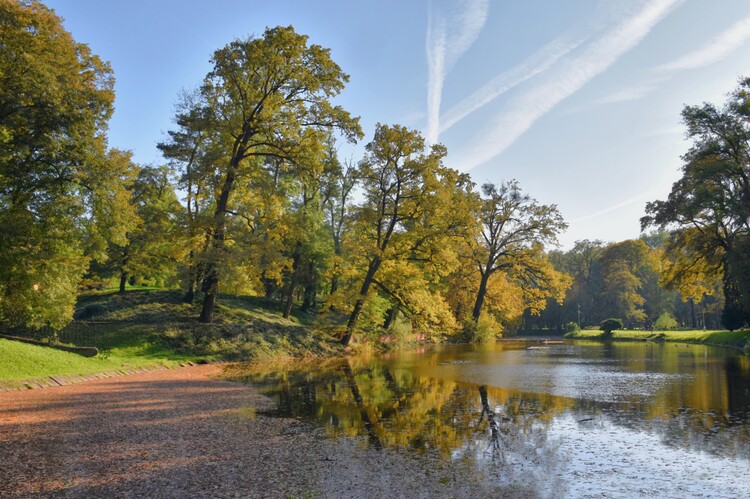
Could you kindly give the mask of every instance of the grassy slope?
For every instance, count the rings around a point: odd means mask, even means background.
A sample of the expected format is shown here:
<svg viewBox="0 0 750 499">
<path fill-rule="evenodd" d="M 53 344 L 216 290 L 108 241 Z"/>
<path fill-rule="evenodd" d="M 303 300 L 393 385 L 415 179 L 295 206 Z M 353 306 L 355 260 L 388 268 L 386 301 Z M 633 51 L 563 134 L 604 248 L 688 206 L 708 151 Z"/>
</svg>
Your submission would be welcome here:
<svg viewBox="0 0 750 499">
<path fill-rule="evenodd" d="M 55 375 L 81 375 L 112 371 L 127 368 L 134 368 L 158 364 L 169 365 L 175 362 L 166 358 L 140 357 L 118 352 L 110 355 L 101 355 L 94 358 L 86 358 L 74 353 L 66 352 L 50 348 L 13 341 L 0 338 L 0 380 L 15 380 L 39 378 Z"/>
<path fill-rule="evenodd" d="M 750 329 L 736 331 L 716 330 L 658 331 L 630 330 L 614 331 L 611 339 L 632 340 L 658 340 L 691 343 L 700 343 L 713 345 L 730 346 L 739 348 L 743 348 L 750 339 Z M 603 332 L 598 330 L 582 330 L 571 337 L 582 339 L 594 339 L 602 337 Z"/>
<path fill-rule="evenodd" d="M 0 340 L 0 380 L 16 380 L 61 375 L 86 374 L 153 365 L 171 365 L 187 361 L 228 359 L 235 360 L 275 357 L 325 355 L 339 351 L 332 338 L 323 327 L 312 327 L 315 317 L 299 314 L 287 320 L 282 317 L 278 306 L 256 298 L 223 297 L 219 300 L 214 323 L 209 325 L 198 323 L 199 306 L 183 304 L 177 291 L 130 290 L 123 295 L 112 292 L 95 292 L 81 296 L 76 311 L 77 320 L 60 332 L 60 341 L 69 345 L 98 347 L 101 352 L 99 356 L 89 359 L 68 352 L 6 340 Z"/>
</svg>

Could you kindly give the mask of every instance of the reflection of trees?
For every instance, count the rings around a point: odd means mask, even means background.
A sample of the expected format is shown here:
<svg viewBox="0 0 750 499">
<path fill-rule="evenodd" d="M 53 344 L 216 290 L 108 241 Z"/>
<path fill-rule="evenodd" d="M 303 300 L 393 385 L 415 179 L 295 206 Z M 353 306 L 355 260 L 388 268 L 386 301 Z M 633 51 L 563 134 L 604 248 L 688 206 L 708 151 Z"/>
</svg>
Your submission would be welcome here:
<svg viewBox="0 0 750 499">
<path fill-rule="evenodd" d="M 648 396 L 631 396 L 622 404 L 593 403 L 613 423 L 637 432 L 646 431 L 658 434 L 664 444 L 671 447 L 691 449 L 728 456 L 747 456 L 750 452 L 750 427 L 746 424 L 750 416 L 750 358 L 708 346 L 627 342 L 614 343 L 606 358 L 615 360 L 624 372 L 651 373 L 655 376 L 668 375 L 669 379 L 659 385 L 659 389 Z"/>
<path fill-rule="evenodd" d="M 302 372 L 279 371 L 251 378 L 267 394 L 276 400 L 284 415 L 312 417 L 323 423 L 331 435 L 363 436 L 374 446 L 406 448 L 420 452 L 435 452 L 449 459 L 465 458 L 484 463 L 488 471 L 521 477 L 528 471 L 527 467 L 554 459 L 555 445 L 547 440 L 549 425 L 559 414 L 569 412 L 580 421 L 593 417 L 595 421 L 580 424 L 615 424 L 634 431 L 658 434 L 667 445 L 737 456 L 749 455 L 750 429 L 746 422 L 750 414 L 748 387 L 750 360 L 744 357 L 705 356 L 702 347 L 690 348 L 665 345 L 617 344 L 610 348 L 584 349 L 581 360 L 601 365 L 603 359 L 615 359 L 614 366 L 625 373 L 652 373 L 656 376 L 668 375 L 667 381 L 651 384 L 658 389 L 652 394 L 627 396 L 608 403 L 459 383 L 449 379 L 435 378 L 430 366 L 462 362 L 464 353 L 446 352 L 422 356 L 418 364 L 409 357 L 404 367 L 395 362 L 353 358 Z"/>
<path fill-rule="evenodd" d="M 490 408 L 486 385 L 478 386 L 482 409 L 479 420 L 478 425 L 481 425 L 482 420 L 486 415 L 490 431 L 490 447 L 492 450 L 492 455 L 493 459 L 499 458 L 503 457 L 501 450 L 500 431 L 495 412 Z"/>
<path fill-rule="evenodd" d="M 521 438 L 530 433 L 533 425 L 545 428 L 554 416 L 573 402 L 548 395 L 530 394 L 484 386 L 480 387 L 480 403 L 477 407 L 476 387 L 414 374 L 411 370 L 394 368 L 374 362 L 361 364 L 348 360 L 337 363 L 334 368 L 299 373 L 293 372 L 269 374 L 254 377 L 253 382 L 276 401 L 284 416 L 313 416 L 324 423 L 332 434 L 365 436 L 374 447 L 393 446 L 420 451 L 438 452 L 446 457 L 476 439 L 477 432 L 489 421 L 493 444 L 498 452 L 505 448 L 502 435 L 515 433 Z M 495 414 L 489 400 L 497 403 L 503 415 Z M 477 411 L 482 415 L 477 421 Z"/>
<path fill-rule="evenodd" d="M 361 395 L 351 367 L 347 361 L 342 366 L 342 372 L 344 373 L 352 395 L 357 406 L 360 412 L 360 416 L 363 424 L 367 432 L 370 443 L 377 449 L 381 449 L 382 445 L 374 427 L 373 422 L 370 417 Z"/>
</svg>

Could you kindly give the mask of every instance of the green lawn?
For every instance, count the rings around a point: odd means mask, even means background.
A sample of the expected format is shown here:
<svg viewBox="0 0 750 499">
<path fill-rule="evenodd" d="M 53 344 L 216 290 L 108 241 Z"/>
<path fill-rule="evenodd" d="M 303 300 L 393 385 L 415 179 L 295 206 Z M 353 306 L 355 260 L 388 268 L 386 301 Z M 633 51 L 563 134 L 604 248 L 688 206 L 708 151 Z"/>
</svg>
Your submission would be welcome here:
<svg viewBox="0 0 750 499">
<path fill-rule="evenodd" d="M 279 305 L 257 298 L 222 296 L 218 301 L 214 324 L 198 324 L 199 304 L 184 304 L 178 291 L 132 289 L 123 294 L 109 291 L 96 291 L 81 295 L 76 308 L 77 320 L 58 333 L 61 343 L 73 346 L 91 346 L 99 348 L 100 354 L 93 358 L 85 358 L 74 353 L 4 339 L 0 339 L 0 381 L 40 378 L 55 375 L 80 375 L 155 365 L 176 365 L 187 361 L 214 360 L 247 360 L 265 358 L 328 355 L 341 351 L 325 324 L 315 324 L 316 315 L 297 313 L 290 319 L 283 319 Z"/>
<path fill-rule="evenodd" d="M 699 343 L 729 346 L 741 348 L 745 346 L 750 339 L 750 329 L 746 329 L 732 332 L 725 330 L 700 330 L 666 331 L 626 330 L 613 331 L 612 339 L 631 340 L 644 340 L 667 341 L 694 343 Z M 599 330 L 582 330 L 572 336 L 573 338 L 584 339 L 592 339 L 603 338 L 603 332 Z"/>
<path fill-rule="evenodd" d="M 176 361 L 165 358 L 132 356 L 125 352 L 116 350 L 111 353 L 91 358 L 86 358 L 77 354 L 0 338 L 0 380 L 16 380 L 40 378 L 56 375 L 83 375 L 158 364 L 165 365 L 175 365 Z"/>
</svg>

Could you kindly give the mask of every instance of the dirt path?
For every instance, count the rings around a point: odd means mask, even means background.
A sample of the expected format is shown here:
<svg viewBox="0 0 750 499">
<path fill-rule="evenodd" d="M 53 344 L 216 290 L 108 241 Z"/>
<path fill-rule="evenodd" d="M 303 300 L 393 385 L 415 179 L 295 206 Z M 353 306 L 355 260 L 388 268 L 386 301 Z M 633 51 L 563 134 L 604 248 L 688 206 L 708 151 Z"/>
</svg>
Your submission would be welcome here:
<svg viewBox="0 0 750 499">
<path fill-rule="evenodd" d="M 300 421 L 257 415 L 257 411 L 270 408 L 270 401 L 248 386 L 216 380 L 223 367 L 207 365 L 121 376 L 55 388 L 0 393 L 0 497 L 421 497 L 494 496 L 500 492 L 463 476 L 447 462 L 427 460 L 417 461 L 394 452 L 369 450 L 354 439 L 325 439 L 321 430 Z"/>
</svg>

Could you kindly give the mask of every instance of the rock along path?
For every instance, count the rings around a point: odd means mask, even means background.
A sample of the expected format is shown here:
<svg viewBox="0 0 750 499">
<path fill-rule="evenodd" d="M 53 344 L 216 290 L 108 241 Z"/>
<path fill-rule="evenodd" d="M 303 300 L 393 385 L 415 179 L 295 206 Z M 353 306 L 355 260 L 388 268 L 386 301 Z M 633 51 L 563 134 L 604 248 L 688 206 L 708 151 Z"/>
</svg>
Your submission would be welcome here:
<svg viewBox="0 0 750 499">
<path fill-rule="evenodd" d="M 440 497 L 500 496 L 504 494 L 477 477 L 470 476 L 440 459 L 413 458 L 394 451 L 369 449 L 356 439 L 327 439 L 321 429 L 294 419 L 271 418 L 258 412 L 273 408 L 270 400 L 257 393 L 253 387 L 219 380 L 223 365 L 203 365 L 99 379 L 78 384 L 44 389 L 0 393 L 0 496 L 4 498 L 29 497 Z"/>
</svg>

